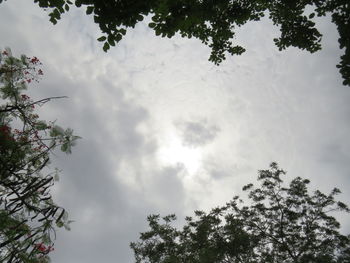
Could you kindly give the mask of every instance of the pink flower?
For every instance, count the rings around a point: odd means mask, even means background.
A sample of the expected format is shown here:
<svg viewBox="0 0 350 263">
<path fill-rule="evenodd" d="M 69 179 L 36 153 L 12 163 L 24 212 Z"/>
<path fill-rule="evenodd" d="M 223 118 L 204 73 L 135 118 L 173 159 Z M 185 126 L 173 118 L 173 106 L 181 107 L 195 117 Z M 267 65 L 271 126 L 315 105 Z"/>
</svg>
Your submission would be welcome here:
<svg viewBox="0 0 350 263">
<path fill-rule="evenodd" d="M 21 98 L 24 100 L 28 100 L 29 98 L 30 97 L 24 94 L 21 94 Z"/>
<path fill-rule="evenodd" d="M 38 243 L 40 244 L 36 244 L 35 246 L 37 249 L 38 250 L 41 252 L 46 253 L 50 253 L 48 252 L 54 251 L 54 248 L 51 246 L 46 247 L 43 243 Z"/>
<path fill-rule="evenodd" d="M 41 63 L 40 62 L 40 61 L 37 57 L 33 56 L 35 57 L 31 58 L 30 62 L 33 64 Z"/>
<path fill-rule="evenodd" d="M 38 243 L 40 244 L 36 244 L 35 246 L 38 250 L 42 252 L 46 252 L 47 250 L 46 246 L 42 243 Z"/>
</svg>

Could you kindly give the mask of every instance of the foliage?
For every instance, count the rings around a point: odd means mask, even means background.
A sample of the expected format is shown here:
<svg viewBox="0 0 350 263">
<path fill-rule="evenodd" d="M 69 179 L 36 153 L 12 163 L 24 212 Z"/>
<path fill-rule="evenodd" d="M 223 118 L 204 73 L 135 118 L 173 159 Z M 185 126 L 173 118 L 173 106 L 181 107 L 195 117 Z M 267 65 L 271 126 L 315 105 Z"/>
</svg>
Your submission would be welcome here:
<svg viewBox="0 0 350 263">
<path fill-rule="evenodd" d="M 276 163 L 272 163 L 269 170 L 263 170 L 259 172 L 260 188 L 254 188 L 253 184 L 245 185 L 242 190 L 247 191 L 251 204 L 247 205 L 237 196 L 224 206 L 212 209 L 209 213 L 195 211 L 195 218 L 187 217 L 185 226 L 180 231 L 172 226 L 171 222 L 176 219 L 174 215 L 164 217 L 161 224 L 159 215 L 152 215 L 148 217 L 150 230 L 141 234 L 138 242 L 131 243 L 131 247 L 134 251 L 136 262 L 162 263 L 209 262 L 274 263 L 343 263 L 350 262 L 350 236 L 345 236 L 339 233 L 340 224 L 330 213 L 337 211 L 349 212 L 348 208 L 344 203 L 336 201 L 334 197 L 341 192 L 336 187 L 328 196 L 317 190 L 311 195 L 307 188 L 309 180 L 298 177 L 292 180 L 288 186 L 284 186 L 281 176 L 285 174 L 284 170 L 279 169 Z"/>
<path fill-rule="evenodd" d="M 58 178 L 58 169 L 49 172 L 48 167 L 50 160 L 50 154 L 59 146 L 63 152 L 70 153 L 71 149 L 78 137 L 73 135 L 71 129 L 64 130 L 53 122 L 47 122 L 40 119 L 35 110 L 54 98 L 50 98 L 34 101 L 27 95 L 23 93 L 27 88 L 28 84 L 37 81 L 43 73 L 39 68 L 41 64 L 37 57 L 29 58 L 23 55 L 19 58 L 12 57 L 11 50 L 7 49 L 0 54 L 0 94 L 4 102 L 0 107 L 0 262 L 45 262 L 49 260 L 48 253 L 53 250 L 53 239 L 55 235 L 55 226 L 69 228 L 69 220 L 65 210 L 54 203 L 50 193 L 50 189 Z"/>
<path fill-rule="evenodd" d="M 257 21 L 267 14 L 272 23 L 280 28 L 281 35 L 273 40 L 280 50 L 293 46 L 312 53 L 321 49 L 321 41 L 322 35 L 315 26 L 315 18 L 330 15 L 338 30 L 339 36 L 338 40 L 340 48 L 345 50 L 341 58 L 338 67 L 343 78 L 343 84 L 350 86 L 350 7 L 348 0 L 294 0 L 290 1 L 272 0 L 237 0 L 233 1 L 227 0 L 136 0 L 106 0 L 102 1 L 98 0 L 34 0 L 41 8 L 50 8 L 50 21 L 55 24 L 60 19 L 62 14 L 68 11 L 73 3 L 78 7 L 86 6 L 86 15 L 93 15 L 94 22 L 98 24 L 103 35 L 97 39 L 104 43 L 103 48 L 105 52 L 121 40 L 129 28 L 134 28 L 137 23 L 143 20 L 145 16 L 151 15 L 152 20 L 149 24 L 157 36 L 167 37 L 171 38 L 177 33 L 184 37 L 189 38 L 193 37 L 198 39 L 203 43 L 211 48 L 211 53 L 209 60 L 218 65 L 225 59 L 227 53 L 233 55 L 239 55 L 246 51 L 243 47 L 234 43 L 235 33 L 236 28 L 241 26 L 250 21 Z"/>
</svg>

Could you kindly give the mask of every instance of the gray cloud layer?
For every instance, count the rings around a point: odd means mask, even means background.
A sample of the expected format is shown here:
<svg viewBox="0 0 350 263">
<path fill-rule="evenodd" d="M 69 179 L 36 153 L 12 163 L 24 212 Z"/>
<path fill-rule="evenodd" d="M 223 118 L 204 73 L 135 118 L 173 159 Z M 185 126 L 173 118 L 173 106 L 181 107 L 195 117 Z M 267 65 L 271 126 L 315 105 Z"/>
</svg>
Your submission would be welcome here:
<svg viewBox="0 0 350 263">
<path fill-rule="evenodd" d="M 41 116 L 73 128 L 82 138 L 69 157 L 56 153 L 53 165 L 63 169 L 61 179 L 54 191 L 58 203 L 67 208 L 74 221 L 71 232 L 59 231 L 52 263 L 133 262 L 129 242 L 137 239 L 138 233 L 146 229 L 146 215 L 153 213 L 175 213 L 181 218 L 196 209 L 206 209 L 227 202 L 246 183 L 255 181 L 257 170 L 266 168 L 271 161 L 277 161 L 288 171 L 287 180 L 296 176 L 311 178 L 312 186 L 328 192 L 335 185 L 343 190 L 342 200 L 350 201 L 349 179 L 350 169 L 350 124 L 348 118 L 350 111 L 350 90 L 341 85 L 341 79 L 335 67 L 340 53 L 334 41 L 336 31 L 325 19 L 319 23 L 324 33 L 324 50 L 312 55 L 293 49 L 278 53 L 271 43 L 277 31 L 267 22 L 250 24 L 239 32 L 240 40 L 249 50 L 242 57 L 230 57 L 218 68 L 207 61 L 209 50 L 196 41 L 177 38 L 169 40 L 154 37 L 143 23 L 129 32 L 125 40 L 107 54 L 103 53 L 95 38 L 99 36 L 97 27 L 80 10 L 74 10 L 55 26 L 50 25 L 47 15 L 30 1 L 10 1 L 0 4 L 0 33 L 3 47 L 10 46 L 15 54 L 37 55 L 43 62 L 45 75 L 41 84 L 30 91 L 30 95 L 37 98 L 52 96 L 67 95 L 70 99 L 55 101 L 41 109 Z M 172 165 L 162 163 L 156 155 L 170 132 L 177 134 L 184 147 L 201 151 L 201 169 L 194 175 L 187 174 L 184 164 Z M 350 219 L 341 217 L 345 231 L 350 232 Z"/>
</svg>

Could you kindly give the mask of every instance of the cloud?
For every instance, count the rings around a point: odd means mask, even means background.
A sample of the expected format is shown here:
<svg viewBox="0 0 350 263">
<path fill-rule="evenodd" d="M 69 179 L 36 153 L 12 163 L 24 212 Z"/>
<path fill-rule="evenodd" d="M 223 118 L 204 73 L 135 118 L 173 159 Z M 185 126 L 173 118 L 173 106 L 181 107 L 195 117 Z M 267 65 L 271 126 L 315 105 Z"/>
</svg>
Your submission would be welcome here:
<svg viewBox="0 0 350 263">
<path fill-rule="evenodd" d="M 202 119 L 194 121 L 181 121 L 176 123 L 175 126 L 180 130 L 183 143 L 183 145 L 196 148 L 197 147 L 203 146 L 214 141 L 215 138 L 220 130 L 217 126 L 208 124 L 206 119 Z"/>
<path fill-rule="evenodd" d="M 56 251 L 53 255 L 54 262 L 78 263 L 83 262 L 110 262 L 116 258 L 121 262 L 129 262 L 133 252 L 128 248 L 128 243 L 138 238 L 138 233 L 146 228 L 146 216 L 151 213 L 172 213 L 183 214 L 186 196 L 180 177 L 182 167 L 160 167 L 154 158 L 157 145 L 150 134 L 140 131 L 139 126 L 148 122 L 148 111 L 144 108 L 136 105 L 127 99 L 123 91 L 102 76 L 95 84 L 96 94 L 93 90 L 79 95 L 79 100 L 74 104 L 74 97 L 66 102 L 66 107 L 60 109 L 67 113 L 60 117 L 60 122 L 75 128 L 77 134 L 83 137 L 74 149 L 72 155 L 57 154 L 54 160 L 55 165 L 63 169 L 61 179 L 57 186 L 55 193 L 57 202 L 65 207 L 70 213 L 71 218 L 76 222 L 72 224 L 72 231 L 68 233 L 61 231 L 56 242 Z M 67 83 L 66 89 L 77 89 L 82 90 L 86 83 L 82 82 Z M 102 94 L 107 91 L 107 98 Z M 99 100 L 105 103 L 100 104 Z"/>
</svg>

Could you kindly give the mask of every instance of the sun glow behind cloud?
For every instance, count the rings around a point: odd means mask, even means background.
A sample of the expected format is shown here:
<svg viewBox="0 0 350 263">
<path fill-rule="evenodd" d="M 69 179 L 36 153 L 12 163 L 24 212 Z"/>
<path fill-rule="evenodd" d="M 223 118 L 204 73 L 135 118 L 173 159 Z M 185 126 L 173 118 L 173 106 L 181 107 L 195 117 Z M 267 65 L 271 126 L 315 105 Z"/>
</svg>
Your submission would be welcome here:
<svg viewBox="0 0 350 263">
<path fill-rule="evenodd" d="M 202 151 L 200 147 L 193 148 L 195 147 L 186 146 L 182 143 L 181 138 L 174 133 L 171 133 L 166 136 L 160 145 L 158 152 L 158 158 L 161 164 L 166 166 L 183 165 L 189 175 L 193 175 L 197 173 L 200 168 L 202 164 Z"/>
</svg>

